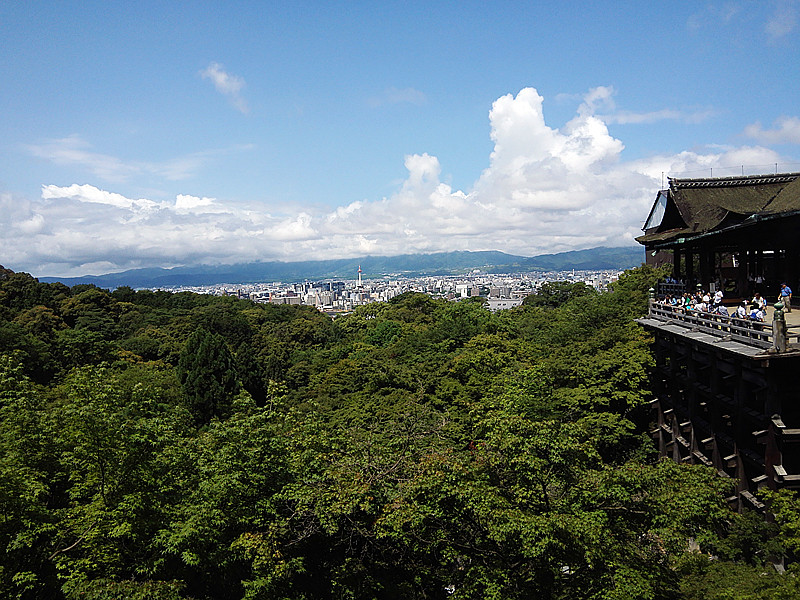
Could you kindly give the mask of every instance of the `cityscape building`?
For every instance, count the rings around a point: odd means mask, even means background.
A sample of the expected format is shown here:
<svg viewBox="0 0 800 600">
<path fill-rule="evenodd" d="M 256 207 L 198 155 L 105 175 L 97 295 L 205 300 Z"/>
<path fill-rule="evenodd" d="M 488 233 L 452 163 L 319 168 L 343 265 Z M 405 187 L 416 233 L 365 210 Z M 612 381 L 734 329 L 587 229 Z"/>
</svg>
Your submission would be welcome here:
<svg viewBox="0 0 800 600">
<path fill-rule="evenodd" d="M 376 302 L 387 302 L 401 294 L 408 292 L 416 292 L 452 301 L 480 297 L 486 298 L 486 305 L 489 310 L 500 310 L 519 306 L 525 297 L 537 291 L 543 283 L 561 281 L 580 282 L 599 290 L 605 290 L 610 283 L 618 278 L 620 272 L 615 270 L 597 271 L 581 271 L 577 270 L 545 272 L 492 274 L 475 271 L 462 275 L 443 275 L 411 277 L 391 275 L 365 279 L 360 266 L 354 280 L 332 280 L 285 283 L 278 282 L 241 284 L 233 283 L 205 286 L 196 286 L 165 288 L 169 291 L 190 291 L 209 294 L 234 296 L 262 303 L 305 305 L 313 306 L 331 316 L 348 313 L 359 306 Z"/>
</svg>

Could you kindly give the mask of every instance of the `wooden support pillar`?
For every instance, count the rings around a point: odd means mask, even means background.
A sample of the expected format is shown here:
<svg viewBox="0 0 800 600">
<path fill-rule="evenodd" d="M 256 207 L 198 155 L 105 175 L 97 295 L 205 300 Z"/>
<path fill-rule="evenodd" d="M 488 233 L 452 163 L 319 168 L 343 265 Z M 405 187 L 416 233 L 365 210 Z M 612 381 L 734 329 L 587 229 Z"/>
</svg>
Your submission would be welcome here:
<svg viewBox="0 0 800 600">
<path fill-rule="evenodd" d="M 699 458 L 698 455 L 702 454 L 699 440 L 693 423 L 690 421 L 688 428 L 688 432 L 685 434 L 689 436 L 690 449 L 689 447 L 690 457 L 690 462 L 693 464 L 704 464 Z"/>
<path fill-rule="evenodd" d="M 748 299 L 753 297 L 755 291 L 754 287 L 755 269 L 755 251 L 747 249 L 746 254 L 747 259 L 745 276 L 746 278 L 746 285 L 741 294 L 744 297 Z"/>
<path fill-rule="evenodd" d="M 679 425 L 679 421 L 674 412 L 670 416 L 671 420 L 672 442 L 673 444 L 672 459 L 678 463 L 682 462 L 681 445 L 678 440 L 681 435 Z"/>
<path fill-rule="evenodd" d="M 736 489 L 738 499 L 737 508 L 737 512 L 742 513 L 743 511 L 742 492 L 747 491 L 749 487 L 749 483 L 742 458 L 738 448 L 738 444 L 736 444 L 734 449 L 735 461 L 735 477 L 737 482 Z"/>
<path fill-rule="evenodd" d="M 780 282 L 788 282 L 790 279 L 790 267 L 788 257 L 786 251 L 781 249 L 776 249 L 774 255 L 777 261 L 776 270 L 776 274 Z"/>
<path fill-rule="evenodd" d="M 717 365 L 717 357 L 715 353 L 709 353 L 709 386 L 713 397 L 717 399 L 722 392 L 721 375 Z"/>
<path fill-rule="evenodd" d="M 692 410 L 692 407 L 699 403 L 697 386 L 698 382 L 698 365 L 695 356 L 695 352 L 693 348 L 689 347 L 687 352 L 686 369 L 686 382 L 683 405 L 687 412 Z"/>
<path fill-rule="evenodd" d="M 673 278 L 677 280 L 682 279 L 681 270 L 681 252 L 679 248 L 675 248 L 673 251 Z"/>
<path fill-rule="evenodd" d="M 681 380 L 680 357 L 677 344 L 671 344 L 669 348 L 670 364 L 669 374 L 670 373 L 668 386 L 670 401 L 673 406 L 677 404 L 680 396 L 684 387 Z"/>
<path fill-rule="evenodd" d="M 763 257 L 761 250 L 755 250 L 753 254 L 753 264 L 754 292 L 756 291 L 760 293 L 766 298 L 766 291 L 764 288 L 764 283 L 763 278 L 765 274 L 764 272 Z"/>
<path fill-rule="evenodd" d="M 744 250 L 739 253 L 737 275 L 737 295 L 743 298 L 747 298 L 751 297 L 751 291 L 748 284 L 748 275 L 750 271 L 750 250 Z"/>
<path fill-rule="evenodd" d="M 714 467 L 718 473 L 724 472 L 725 466 L 723 460 L 722 453 L 720 450 L 719 445 L 714 434 L 712 434 L 711 439 L 711 450 L 712 462 Z"/>
<path fill-rule="evenodd" d="M 713 268 L 713 252 L 704 250 L 700 252 L 699 257 L 700 282 L 703 289 L 707 291 L 709 288 L 709 284 L 712 280 L 713 276 L 712 274 Z"/>
<path fill-rule="evenodd" d="M 668 442 L 664 428 L 666 420 L 660 400 L 657 400 L 656 402 L 657 418 L 656 416 L 657 434 L 659 457 L 665 459 L 668 455 L 667 448 Z"/>
<path fill-rule="evenodd" d="M 798 265 L 798 260 L 800 260 L 800 246 L 795 245 L 786 249 L 785 271 L 784 280 L 793 291 L 793 297 L 800 297 L 797 290 L 800 290 L 800 265 Z"/>
<path fill-rule="evenodd" d="M 769 426 L 766 438 L 764 458 L 765 468 L 764 474 L 767 475 L 766 484 L 769 489 L 776 490 L 778 482 L 778 476 L 776 471 L 776 467 L 781 467 L 783 461 L 777 438 L 780 434 L 777 427 L 772 422 Z"/>
<path fill-rule="evenodd" d="M 731 416 L 735 419 L 734 424 L 734 429 L 731 433 L 737 441 L 741 439 L 744 417 L 743 412 L 746 406 L 747 384 L 744 379 L 741 362 L 737 361 L 735 365 L 735 382 L 733 396 L 735 407 Z"/>
<path fill-rule="evenodd" d="M 686 270 L 686 282 L 688 291 L 693 292 L 694 290 L 695 279 L 694 270 L 694 254 L 692 250 L 687 250 L 685 254 Z"/>
<path fill-rule="evenodd" d="M 776 377 L 773 370 L 767 373 L 767 379 L 765 383 L 767 389 L 766 400 L 763 407 L 759 407 L 763 414 L 770 418 L 777 414 L 779 416 L 784 414 L 782 387 L 786 385 L 783 377 Z"/>
</svg>

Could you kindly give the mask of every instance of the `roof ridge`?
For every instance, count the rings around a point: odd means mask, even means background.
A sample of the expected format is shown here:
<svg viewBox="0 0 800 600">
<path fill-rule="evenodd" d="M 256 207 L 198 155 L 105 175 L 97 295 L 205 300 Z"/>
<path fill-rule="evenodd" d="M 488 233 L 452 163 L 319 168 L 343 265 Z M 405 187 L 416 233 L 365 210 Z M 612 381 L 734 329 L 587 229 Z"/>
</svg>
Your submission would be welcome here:
<svg viewBox="0 0 800 600">
<path fill-rule="evenodd" d="M 793 181 L 800 176 L 800 172 L 795 172 L 791 173 L 768 174 L 713 178 L 692 178 L 688 179 L 668 178 L 670 187 L 672 189 L 707 187 L 726 187 L 756 185 L 772 183 L 785 183 Z"/>
</svg>

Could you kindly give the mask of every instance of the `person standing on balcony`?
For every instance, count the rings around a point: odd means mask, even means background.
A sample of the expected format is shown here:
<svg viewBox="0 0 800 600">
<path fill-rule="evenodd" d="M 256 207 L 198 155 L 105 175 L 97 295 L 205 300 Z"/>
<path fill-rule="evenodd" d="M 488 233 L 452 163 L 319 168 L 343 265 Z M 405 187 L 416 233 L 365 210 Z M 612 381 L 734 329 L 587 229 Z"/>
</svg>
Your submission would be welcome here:
<svg viewBox="0 0 800 600">
<path fill-rule="evenodd" d="M 791 312 L 791 303 L 792 291 L 790 287 L 786 283 L 782 283 L 781 286 L 780 297 L 780 301 L 783 302 L 786 313 Z"/>
</svg>

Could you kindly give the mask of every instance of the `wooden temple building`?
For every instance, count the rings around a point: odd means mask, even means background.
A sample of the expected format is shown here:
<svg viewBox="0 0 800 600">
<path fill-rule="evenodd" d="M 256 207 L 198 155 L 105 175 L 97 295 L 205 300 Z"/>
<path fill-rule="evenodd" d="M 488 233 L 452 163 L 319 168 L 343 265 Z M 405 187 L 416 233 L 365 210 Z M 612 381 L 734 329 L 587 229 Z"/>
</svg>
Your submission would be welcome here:
<svg viewBox="0 0 800 600">
<path fill-rule="evenodd" d="M 722 289 L 728 297 L 751 298 L 756 290 L 768 298 L 776 298 L 782 281 L 794 289 L 800 281 L 800 172 L 770 175 L 699 179 L 669 179 L 669 188 L 659 192 L 644 226 L 644 235 L 636 239 L 645 246 L 648 264 L 672 263 L 673 278 L 686 284 L 687 289 L 693 289 L 698 282 L 703 289 Z"/>
<path fill-rule="evenodd" d="M 661 453 L 676 460 L 713 466 L 721 476 L 732 478 L 730 502 L 739 507 L 764 508 L 756 493 L 759 488 L 800 487 L 800 319 L 779 309 L 772 312 L 765 323 L 684 310 L 662 303 L 653 297 L 648 316 L 637 321 L 653 334 L 656 365 L 653 374 L 652 432 Z M 800 290 L 800 172 L 769 175 L 703 179 L 670 179 L 668 189 L 659 191 L 638 241 L 645 246 L 648 264 L 672 263 L 673 271 L 670 292 L 723 289 L 727 303 L 735 305 L 759 291 L 771 304 L 777 301 L 781 282 Z"/>
</svg>

